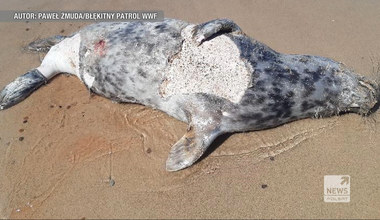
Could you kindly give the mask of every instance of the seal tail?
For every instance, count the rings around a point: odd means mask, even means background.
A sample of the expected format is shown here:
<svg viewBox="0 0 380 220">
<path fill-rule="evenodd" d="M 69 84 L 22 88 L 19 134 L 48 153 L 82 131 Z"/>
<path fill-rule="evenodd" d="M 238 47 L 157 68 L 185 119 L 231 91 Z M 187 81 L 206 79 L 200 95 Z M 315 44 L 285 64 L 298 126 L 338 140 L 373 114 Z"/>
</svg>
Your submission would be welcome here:
<svg viewBox="0 0 380 220">
<path fill-rule="evenodd" d="M 0 110 L 8 108 L 20 102 L 30 95 L 34 91 L 38 89 L 42 85 L 47 83 L 47 78 L 41 74 L 40 70 L 34 69 L 17 78 L 12 82 L 5 87 L 0 93 Z"/>
<path fill-rule="evenodd" d="M 23 75 L 17 78 L 6 86 L 0 93 L 0 110 L 8 108 L 22 101 L 41 86 L 47 83 L 52 78 L 58 74 L 63 72 L 78 75 L 79 67 L 79 55 L 80 35 L 78 34 L 64 40 L 51 48 L 46 55 L 41 64 L 38 68 L 29 71 Z"/>
</svg>

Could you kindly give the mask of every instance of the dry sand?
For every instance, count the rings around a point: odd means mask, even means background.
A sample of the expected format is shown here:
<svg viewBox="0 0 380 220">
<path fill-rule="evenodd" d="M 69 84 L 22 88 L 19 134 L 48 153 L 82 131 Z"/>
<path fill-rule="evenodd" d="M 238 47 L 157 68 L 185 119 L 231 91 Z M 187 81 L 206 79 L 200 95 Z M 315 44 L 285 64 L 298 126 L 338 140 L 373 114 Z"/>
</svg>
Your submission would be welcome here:
<svg viewBox="0 0 380 220">
<path fill-rule="evenodd" d="M 185 132 L 186 125 L 158 111 L 132 104 L 117 104 L 98 96 L 91 96 L 77 78 L 62 76 L 56 78 L 18 105 L 0 113 L 0 217 L 7 218 L 246 218 L 380 218 L 380 137 L 379 122 L 370 122 L 380 116 L 380 111 L 367 120 L 353 114 L 318 120 L 303 120 L 265 131 L 236 134 L 219 138 L 214 146 L 215 150 L 200 162 L 188 169 L 179 172 L 171 173 L 165 171 L 165 161 L 170 148 Z M 29 1 L 9 0 L 0 2 L 2 10 L 163 10 L 166 17 L 177 18 L 196 23 L 224 17 L 232 19 L 250 36 L 265 43 L 279 52 L 310 54 L 330 57 L 345 63 L 364 75 L 371 76 L 373 65 L 370 58 L 380 61 L 380 1 L 139 1 L 114 1 L 110 3 L 89 0 L 77 1 Z M 0 23 L 0 87 L 39 64 L 39 55 L 22 52 L 21 48 L 34 39 L 63 33 L 67 35 L 85 25 L 79 22 L 14 23 Z M 324 203 L 323 198 L 323 175 L 344 174 L 351 176 L 351 203 Z M 110 184 L 110 176 L 114 185 Z"/>
</svg>

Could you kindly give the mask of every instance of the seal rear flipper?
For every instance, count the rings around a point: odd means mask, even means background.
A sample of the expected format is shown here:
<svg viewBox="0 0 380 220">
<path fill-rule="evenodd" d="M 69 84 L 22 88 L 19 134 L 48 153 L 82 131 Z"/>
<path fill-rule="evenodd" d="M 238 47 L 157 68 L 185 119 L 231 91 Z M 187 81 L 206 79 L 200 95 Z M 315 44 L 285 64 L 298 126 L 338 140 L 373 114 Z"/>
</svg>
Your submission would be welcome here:
<svg viewBox="0 0 380 220">
<path fill-rule="evenodd" d="M 193 38 L 196 42 L 199 46 L 200 45 L 205 41 L 210 39 L 217 35 L 223 34 L 226 33 L 243 33 L 240 27 L 230 19 L 217 19 L 205 23 L 199 24 L 194 28 L 193 33 Z"/>
<path fill-rule="evenodd" d="M 34 91 L 42 85 L 47 83 L 47 79 L 43 76 L 39 70 L 34 69 L 17 78 L 12 82 L 7 85 L 0 93 L 0 110 L 8 108 L 20 102 L 30 95 Z"/>
<path fill-rule="evenodd" d="M 63 40 L 67 38 L 67 36 L 57 35 L 56 36 L 48 37 L 49 38 L 39 39 L 34 41 L 28 44 L 27 48 L 29 51 L 44 52 L 48 52 L 52 46 L 53 46 L 59 43 Z"/>
<path fill-rule="evenodd" d="M 198 160 L 204 153 L 215 138 L 221 134 L 221 133 L 216 123 L 215 124 L 211 123 L 206 127 L 201 126 L 189 125 L 188 131 L 185 134 L 171 149 L 169 156 L 166 162 L 166 171 L 177 171 L 185 168 L 190 166 Z"/>
</svg>

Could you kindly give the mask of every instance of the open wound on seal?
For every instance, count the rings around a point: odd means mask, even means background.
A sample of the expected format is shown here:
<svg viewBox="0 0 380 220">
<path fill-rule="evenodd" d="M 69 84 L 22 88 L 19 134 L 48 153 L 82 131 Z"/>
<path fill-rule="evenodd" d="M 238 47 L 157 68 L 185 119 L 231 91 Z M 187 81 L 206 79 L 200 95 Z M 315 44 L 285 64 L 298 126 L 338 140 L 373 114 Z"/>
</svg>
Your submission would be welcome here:
<svg viewBox="0 0 380 220">
<path fill-rule="evenodd" d="M 221 35 L 204 42 L 198 47 L 192 37 L 192 30 L 195 26 L 189 25 L 181 33 L 184 40 L 181 50 L 168 65 L 164 72 L 164 79 L 160 87 L 160 95 L 165 98 L 177 94 L 182 94 L 201 93 L 212 94 L 227 99 L 232 102 L 238 103 L 251 83 L 251 74 L 248 68 L 240 58 L 240 51 L 231 39 L 227 36 Z"/>
</svg>

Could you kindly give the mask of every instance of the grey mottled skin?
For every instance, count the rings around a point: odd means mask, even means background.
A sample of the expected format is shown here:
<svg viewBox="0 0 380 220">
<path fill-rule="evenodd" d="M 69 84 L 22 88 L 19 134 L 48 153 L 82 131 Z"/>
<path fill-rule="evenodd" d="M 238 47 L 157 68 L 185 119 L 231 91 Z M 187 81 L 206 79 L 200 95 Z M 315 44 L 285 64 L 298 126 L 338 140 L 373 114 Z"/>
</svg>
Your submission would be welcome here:
<svg viewBox="0 0 380 220">
<path fill-rule="evenodd" d="M 90 86 L 86 84 L 91 91 L 117 101 L 138 103 L 159 109 L 178 119 L 189 123 L 188 131 L 172 148 L 166 164 L 167 171 L 175 171 L 188 167 L 198 160 L 217 136 L 229 132 L 239 132 L 266 129 L 299 119 L 313 117 L 328 117 L 344 112 L 355 112 L 366 116 L 379 99 L 379 89 L 377 84 L 362 77 L 351 71 L 342 64 L 327 58 L 307 55 L 291 55 L 278 53 L 265 45 L 245 35 L 233 21 L 226 19 L 219 19 L 197 25 L 193 31 L 194 47 L 220 35 L 227 35 L 240 50 L 240 56 L 252 72 L 252 86 L 246 89 L 245 93 L 238 104 L 217 96 L 203 93 L 187 94 L 177 94 L 164 99 L 158 92 L 164 77 L 165 69 L 181 50 L 182 41 L 181 31 L 190 24 L 178 20 L 166 19 L 162 22 L 146 23 L 139 22 L 119 23 L 100 23 L 91 25 L 77 32 L 81 35 L 79 76 L 85 83 L 85 75 L 93 77 L 94 81 Z"/>
<path fill-rule="evenodd" d="M 165 22 L 149 23 L 140 22 L 118 23 L 100 23 L 89 26 L 80 31 L 82 39 L 80 49 L 80 74 L 83 80 L 83 74 L 87 73 L 95 78 L 94 84 L 89 88 L 96 93 L 117 101 L 139 103 L 161 109 L 162 99 L 158 92 L 164 73 L 161 71 L 166 67 L 168 60 L 180 50 L 182 42 L 180 32 L 188 23 L 172 20 L 166 20 Z M 100 43 L 105 45 L 105 53 L 101 54 L 97 53 L 93 46 Z M 177 116 L 183 118 L 184 116 Z"/>
</svg>

